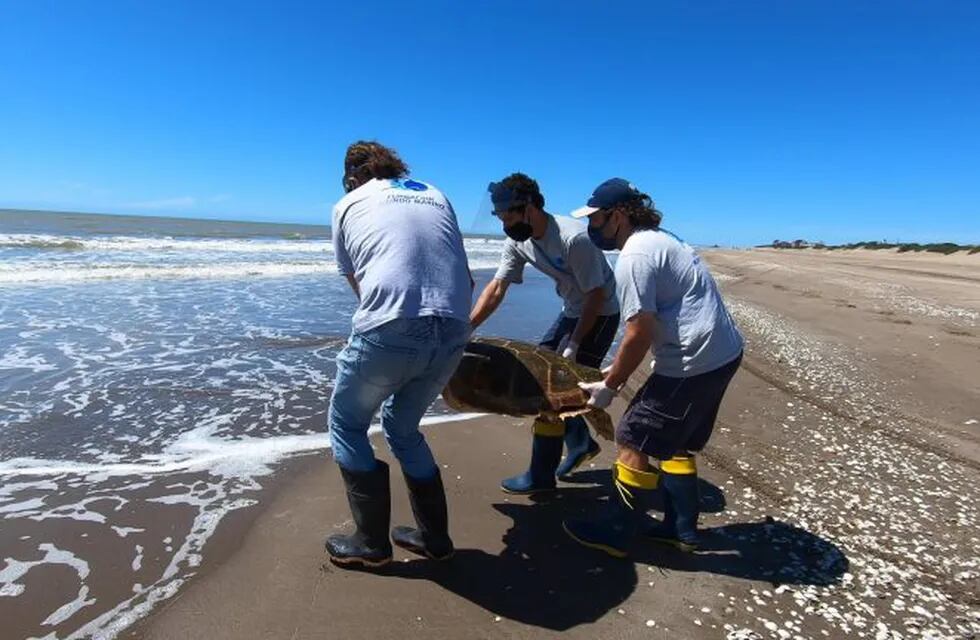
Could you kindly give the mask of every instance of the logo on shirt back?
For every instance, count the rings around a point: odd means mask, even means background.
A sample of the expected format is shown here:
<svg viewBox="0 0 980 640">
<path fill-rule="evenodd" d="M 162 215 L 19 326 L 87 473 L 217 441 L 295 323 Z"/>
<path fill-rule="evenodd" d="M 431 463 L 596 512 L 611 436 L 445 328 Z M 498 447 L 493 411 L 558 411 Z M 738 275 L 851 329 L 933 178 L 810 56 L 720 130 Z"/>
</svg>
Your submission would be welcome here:
<svg viewBox="0 0 980 640">
<path fill-rule="evenodd" d="M 433 193 L 422 195 L 421 192 L 429 191 L 430 187 L 423 183 L 409 179 L 402 180 L 389 179 L 389 191 L 385 197 L 385 203 L 396 204 L 430 206 L 446 211 L 447 205 L 436 190 L 432 189 Z M 407 191 L 412 193 L 403 193 Z"/>
<path fill-rule="evenodd" d="M 428 186 L 423 183 L 409 179 L 402 180 L 392 179 L 390 181 L 390 187 L 420 192 L 428 190 Z"/>
</svg>

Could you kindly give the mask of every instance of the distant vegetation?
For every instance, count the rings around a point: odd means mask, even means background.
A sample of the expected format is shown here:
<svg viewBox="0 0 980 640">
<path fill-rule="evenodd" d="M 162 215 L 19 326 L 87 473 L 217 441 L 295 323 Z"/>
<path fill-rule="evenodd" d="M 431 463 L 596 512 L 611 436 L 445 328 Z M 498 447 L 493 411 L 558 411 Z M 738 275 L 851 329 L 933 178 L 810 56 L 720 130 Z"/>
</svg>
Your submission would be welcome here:
<svg viewBox="0 0 980 640">
<path fill-rule="evenodd" d="M 892 243 L 884 241 L 869 241 L 838 245 L 830 245 L 820 242 L 812 242 L 805 240 L 800 239 L 792 241 L 775 240 L 769 245 L 760 245 L 780 249 L 802 249 L 807 248 L 828 250 L 849 249 L 865 249 L 870 250 L 897 249 L 898 253 L 909 252 L 923 252 L 940 253 L 946 255 L 961 251 L 966 251 L 971 254 L 980 253 L 980 245 L 963 245 L 955 243 Z"/>
</svg>

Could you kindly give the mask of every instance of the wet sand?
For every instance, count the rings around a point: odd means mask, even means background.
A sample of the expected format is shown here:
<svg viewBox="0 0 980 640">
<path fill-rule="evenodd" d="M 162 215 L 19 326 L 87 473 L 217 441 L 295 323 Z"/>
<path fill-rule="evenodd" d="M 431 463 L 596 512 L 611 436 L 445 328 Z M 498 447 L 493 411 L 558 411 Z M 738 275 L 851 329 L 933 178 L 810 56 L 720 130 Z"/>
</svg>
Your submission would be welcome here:
<svg viewBox="0 0 980 640">
<path fill-rule="evenodd" d="M 500 478 L 521 470 L 528 457 L 529 436 L 526 421 L 495 417 L 432 426 L 426 430 L 446 479 L 457 558 L 439 566 L 396 551 L 396 563 L 380 574 L 345 571 L 326 563 L 323 536 L 350 523 L 338 470 L 327 458 L 309 458 L 255 519 L 224 522 L 211 545 L 236 539 L 236 549 L 208 566 L 174 598 L 126 634 L 131 637 L 164 638 L 500 638 L 544 638 L 563 631 L 571 638 L 842 638 L 975 637 L 980 631 L 979 488 L 980 448 L 980 255 L 950 257 L 861 251 L 839 252 L 754 250 L 705 252 L 748 343 L 745 363 L 728 394 L 710 445 L 701 457 L 704 551 L 690 556 L 640 541 L 630 561 L 617 561 L 571 543 L 559 528 L 562 517 L 594 511 L 605 490 L 613 447 L 607 443 L 592 467 L 547 500 L 507 496 L 497 489 Z M 394 481 L 393 524 L 411 521 L 403 482 Z"/>
</svg>

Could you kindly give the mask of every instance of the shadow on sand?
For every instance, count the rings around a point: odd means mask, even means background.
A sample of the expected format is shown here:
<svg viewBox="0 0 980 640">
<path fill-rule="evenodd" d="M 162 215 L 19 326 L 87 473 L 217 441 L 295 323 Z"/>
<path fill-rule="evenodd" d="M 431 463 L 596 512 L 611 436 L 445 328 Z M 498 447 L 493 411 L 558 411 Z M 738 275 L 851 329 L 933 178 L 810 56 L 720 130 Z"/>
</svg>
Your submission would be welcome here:
<svg viewBox="0 0 980 640">
<path fill-rule="evenodd" d="M 742 523 L 701 530 L 703 549 L 695 554 L 685 554 L 668 547 L 639 539 L 629 561 L 617 560 L 572 542 L 561 529 L 562 519 L 596 512 L 597 503 L 608 495 L 604 486 L 563 488 L 549 499 L 532 504 L 494 503 L 493 508 L 514 520 L 504 537 L 505 549 L 497 556 L 475 549 L 459 549 L 451 562 L 438 563 L 422 560 L 391 564 L 384 573 L 406 579 L 431 581 L 489 611 L 526 624 L 557 631 L 595 621 L 626 600 L 638 585 L 637 563 L 678 571 L 711 573 L 779 584 L 831 585 L 837 582 L 848 567 L 848 560 L 836 546 L 801 529 L 779 522 Z M 720 511 L 725 505 L 723 493 L 715 486 L 702 481 L 702 507 L 704 512 Z M 579 481 L 588 483 L 591 471 L 579 474 Z"/>
</svg>

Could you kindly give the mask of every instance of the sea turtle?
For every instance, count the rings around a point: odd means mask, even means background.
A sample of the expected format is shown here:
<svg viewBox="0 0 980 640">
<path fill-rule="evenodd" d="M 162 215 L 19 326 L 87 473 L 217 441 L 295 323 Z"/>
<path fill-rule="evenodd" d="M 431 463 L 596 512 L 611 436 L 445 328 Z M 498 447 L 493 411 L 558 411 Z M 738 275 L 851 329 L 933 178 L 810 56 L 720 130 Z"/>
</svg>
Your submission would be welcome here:
<svg viewBox="0 0 980 640">
<path fill-rule="evenodd" d="M 582 415 L 597 433 L 608 440 L 612 440 L 614 431 L 611 418 L 605 411 L 587 406 L 588 395 L 578 387 L 578 382 L 594 382 L 602 379 L 601 371 L 574 363 L 545 348 L 519 341 L 496 338 L 477 338 L 467 344 L 460 364 L 445 388 L 443 397 L 449 406 L 458 411 L 481 411 L 516 416 L 541 416 L 549 420 Z"/>
</svg>

